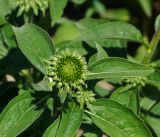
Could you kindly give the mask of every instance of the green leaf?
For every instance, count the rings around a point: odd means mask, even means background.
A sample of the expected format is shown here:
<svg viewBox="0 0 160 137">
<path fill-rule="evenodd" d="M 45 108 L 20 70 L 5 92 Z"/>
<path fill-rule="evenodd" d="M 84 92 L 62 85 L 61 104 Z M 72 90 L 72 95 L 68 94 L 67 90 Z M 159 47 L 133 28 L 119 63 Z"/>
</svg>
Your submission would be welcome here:
<svg viewBox="0 0 160 137">
<path fill-rule="evenodd" d="M 160 14 L 156 17 L 155 24 L 155 31 L 158 31 L 160 28 Z"/>
<path fill-rule="evenodd" d="M 138 0 L 139 3 L 145 13 L 148 17 L 151 17 L 152 13 L 152 0 Z"/>
<path fill-rule="evenodd" d="M 100 60 L 108 57 L 107 53 L 106 52 L 101 46 L 96 43 L 96 46 L 98 53 L 94 54 L 96 55 L 91 56 L 91 58 L 89 60 L 89 65 L 90 65 Z"/>
<path fill-rule="evenodd" d="M 80 126 L 83 116 L 83 110 L 78 107 L 80 106 L 78 106 L 74 103 L 70 103 L 69 106 L 69 108 L 65 110 L 62 114 L 62 118 L 59 126 L 59 129 L 58 129 L 56 137 L 74 137 L 74 135 L 75 135 L 77 131 Z"/>
<path fill-rule="evenodd" d="M 0 59 L 1 59 L 7 55 L 8 51 L 9 50 L 5 47 L 2 36 L 0 33 Z"/>
<path fill-rule="evenodd" d="M 60 117 L 54 121 L 53 124 L 50 125 L 47 129 L 43 135 L 43 137 L 56 137 L 56 135 L 59 125 L 60 121 Z"/>
<path fill-rule="evenodd" d="M 72 0 L 72 2 L 74 2 L 76 4 L 82 4 L 87 1 L 85 0 Z"/>
<path fill-rule="evenodd" d="M 130 18 L 130 13 L 128 9 L 122 8 L 118 8 L 120 9 L 108 9 L 102 14 L 103 18 L 106 18 L 112 20 L 118 20 L 129 21 L 131 17 Z"/>
<path fill-rule="evenodd" d="M 141 110 L 143 110 L 145 112 L 149 110 L 150 110 L 150 109 L 156 102 L 156 100 L 152 99 L 154 97 L 143 97 L 140 101 Z M 158 96 L 158 95 L 157 94 L 157 96 Z"/>
<path fill-rule="evenodd" d="M 106 7 L 105 6 L 102 2 L 98 0 L 94 0 L 93 3 L 94 8 L 97 13 L 102 14 L 106 11 Z"/>
<path fill-rule="evenodd" d="M 90 132 L 87 132 L 83 134 L 83 137 L 97 137 L 99 136 L 94 133 Z"/>
<path fill-rule="evenodd" d="M 95 42 L 93 41 L 87 41 L 87 42 L 90 46 L 94 48 L 96 47 L 95 43 L 97 43 L 106 49 L 108 55 L 112 57 L 119 57 L 126 58 L 127 56 L 127 42 L 125 40 L 109 39 L 106 39 L 102 40 L 95 40 Z"/>
<path fill-rule="evenodd" d="M 85 19 L 81 19 L 77 24 L 77 26 L 81 32 L 88 30 L 90 30 L 99 25 L 105 24 L 111 21 L 105 19 L 101 19 L 87 18 L 83 18 Z"/>
<path fill-rule="evenodd" d="M 160 82 L 160 70 L 158 69 L 157 69 L 153 72 L 155 73 L 150 74 L 148 77 L 149 80 L 158 81 Z"/>
<path fill-rule="evenodd" d="M 142 42 L 142 36 L 139 30 L 130 24 L 123 22 L 119 21 L 115 21 L 113 22 L 109 22 L 102 24 L 98 25 L 95 27 L 87 30 L 81 33 L 75 40 L 78 41 L 89 41 L 87 40 L 93 41 L 97 40 L 112 39 L 126 40 L 129 41 Z"/>
<path fill-rule="evenodd" d="M 41 81 L 35 84 L 35 83 L 32 84 L 32 88 L 37 91 L 52 91 L 52 87 L 48 85 L 49 81 L 48 77 L 43 77 L 45 78 Z"/>
<path fill-rule="evenodd" d="M 155 69 L 154 73 L 150 74 L 147 78 L 148 78 L 147 83 L 151 84 L 159 88 L 160 86 L 160 70 L 159 69 Z"/>
<path fill-rule="evenodd" d="M 32 24 L 27 24 L 19 28 L 15 28 L 14 26 L 14 30 L 18 44 L 19 47 L 24 54 L 32 64 L 44 74 L 46 74 L 45 66 L 44 65 L 43 61 L 44 59 L 48 59 L 53 55 L 55 54 L 55 50 L 52 42 L 50 38 L 45 31 L 44 31 L 38 27 Z"/>
<path fill-rule="evenodd" d="M 80 34 L 78 29 L 77 28 L 75 24 L 75 22 L 68 20 L 67 20 L 63 22 L 58 28 L 55 33 L 54 38 L 54 42 L 57 44 L 61 42 L 73 40 L 74 38 Z"/>
<path fill-rule="evenodd" d="M 107 134 L 112 137 L 152 137 L 149 131 L 141 120 L 131 111 L 126 107 L 114 101 L 105 99 L 100 99 L 95 102 L 95 104 L 94 102 L 90 108 L 91 112 L 87 111 L 85 112 L 90 116 L 93 121 L 101 130 Z"/>
<path fill-rule="evenodd" d="M 16 47 L 17 47 L 17 45 L 14 37 L 14 33 L 11 25 L 9 24 L 4 25 L 1 29 L 1 33 L 2 33 L 5 44 L 7 44 L 8 48 L 10 49 Z"/>
<path fill-rule="evenodd" d="M 6 23 L 6 19 L 5 19 L 7 14 L 9 13 L 9 9 L 8 5 L 9 5 L 7 0 L 0 0 L 0 4 L 1 2 L 0 7 L 0 25 L 2 25 Z"/>
<path fill-rule="evenodd" d="M 63 11 L 65 7 L 67 4 L 68 0 L 49 0 L 50 6 L 50 12 L 52 21 L 52 25 L 54 25 L 54 23 L 55 23 L 59 20 L 63 13 Z"/>
<path fill-rule="evenodd" d="M 110 95 L 110 99 L 115 101 L 121 104 L 130 108 L 135 114 L 139 114 L 139 102 L 138 93 L 137 89 L 132 88 L 132 86 L 131 85 L 127 85 L 124 87 L 117 88 L 115 91 L 114 90 L 111 96 Z"/>
<path fill-rule="evenodd" d="M 9 52 L 11 48 L 13 48 L 17 47 L 17 45 L 14 37 L 14 33 L 12 28 L 10 24 L 6 24 L 2 26 L 0 30 L 0 59 L 6 56 L 7 56 L 7 55 Z M 10 53 L 11 55 L 11 52 Z"/>
<path fill-rule="evenodd" d="M 123 39 L 112 39 L 114 38 L 109 39 L 103 38 L 103 39 L 101 38 L 97 38 L 99 39 L 85 40 L 85 42 L 87 42 L 91 47 L 96 48 L 96 43 L 103 47 L 105 47 L 105 49 L 106 49 L 109 56 L 126 57 L 127 53 L 127 41 Z M 98 27 L 96 26 L 101 26 L 106 24 L 111 22 L 108 22 L 110 21 L 103 19 L 99 19 L 88 18 L 80 20 L 77 24 L 77 26 L 82 34 L 85 32 L 92 30 L 92 29 Z"/>
<path fill-rule="evenodd" d="M 3 111 L 0 116 L 0 137 L 14 137 L 18 135 L 30 126 L 42 113 L 44 109 L 43 104 L 44 106 L 44 102 L 47 98 L 46 96 L 42 97 L 39 99 L 35 100 L 35 98 L 33 97 L 35 93 L 28 91 L 16 97 L 12 100 L 10 102 Z"/>
<path fill-rule="evenodd" d="M 81 123 L 83 116 L 83 110 L 79 108 L 80 107 L 76 105 L 76 104 L 72 102 L 73 103 L 69 103 L 69 105 L 67 109 L 62 113 L 62 117 L 61 120 L 57 119 L 46 131 L 43 136 L 44 137 L 74 137 L 74 136 L 76 133 Z"/>
<path fill-rule="evenodd" d="M 157 136 L 158 137 L 160 136 L 160 127 L 159 129 L 160 121 L 160 102 L 158 103 L 156 105 L 155 104 L 153 108 L 152 106 L 152 108 L 148 113 L 148 114 L 145 119 L 146 119 L 147 122 L 151 127 L 154 131 Z"/>
<path fill-rule="evenodd" d="M 88 18 L 80 20 L 77 24 L 77 26 L 82 33 L 90 30 L 100 25 L 102 25 L 107 23 L 110 21 L 103 19 L 99 19 Z M 122 39 L 121 41 L 116 39 L 100 39 L 100 40 L 95 39 L 93 40 L 87 40 L 87 42 L 90 46 L 94 48 L 96 47 L 96 43 L 103 47 L 108 48 L 122 48 L 126 47 L 123 45 L 125 45 L 123 41 L 122 43 Z"/>
<path fill-rule="evenodd" d="M 157 60 L 153 62 L 152 61 L 150 65 L 153 67 L 155 67 L 160 68 L 160 59 Z"/>
<path fill-rule="evenodd" d="M 125 78 L 141 76 L 145 76 L 150 74 L 154 72 L 154 68 L 153 70 L 151 67 L 135 63 L 131 62 L 126 59 L 120 58 L 106 58 L 101 60 L 100 60 L 89 66 L 88 65 L 89 73 L 87 75 L 88 79 L 95 79 L 112 78 Z"/>
</svg>

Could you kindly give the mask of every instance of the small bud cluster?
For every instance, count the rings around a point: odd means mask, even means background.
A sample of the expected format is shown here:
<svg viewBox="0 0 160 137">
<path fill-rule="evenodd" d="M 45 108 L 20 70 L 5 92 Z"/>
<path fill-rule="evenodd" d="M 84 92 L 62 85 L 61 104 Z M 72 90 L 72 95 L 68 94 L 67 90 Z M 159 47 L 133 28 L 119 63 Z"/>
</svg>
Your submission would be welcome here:
<svg viewBox="0 0 160 137">
<path fill-rule="evenodd" d="M 140 77 L 131 78 L 124 81 L 127 83 L 133 84 L 131 85 L 134 87 L 135 87 L 139 85 L 144 86 L 145 86 L 145 84 L 147 80 L 147 79 L 148 78 L 144 77 L 138 76 Z"/>
<path fill-rule="evenodd" d="M 60 93 L 64 92 L 69 93 L 72 97 L 74 96 L 80 104 L 82 107 L 85 103 L 89 103 L 93 101 L 94 95 L 92 92 L 86 91 L 83 89 L 88 87 L 87 86 L 85 83 L 86 77 L 87 71 L 88 73 L 87 64 L 84 58 L 76 52 L 71 52 L 71 51 L 67 49 L 58 53 L 54 56 L 50 58 L 50 60 L 45 61 L 47 73 L 48 77 L 49 77 L 50 85 L 54 87 L 55 86 L 58 88 Z"/>
<path fill-rule="evenodd" d="M 81 108 L 85 105 L 84 104 L 88 105 L 93 102 L 95 101 L 95 94 L 91 91 L 85 91 L 81 90 L 83 91 L 79 91 L 73 94 L 73 98 L 74 96 L 76 98 L 78 103 L 79 103 Z"/>
<path fill-rule="evenodd" d="M 38 11 L 41 10 L 44 16 L 45 14 L 45 12 L 49 5 L 49 4 L 48 0 L 10 0 L 10 4 L 9 2 L 11 9 L 14 9 L 19 8 L 17 15 L 18 16 L 22 15 L 23 13 L 27 13 L 31 10 L 33 10 L 34 14 L 37 15 L 38 15 Z"/>
</svg>

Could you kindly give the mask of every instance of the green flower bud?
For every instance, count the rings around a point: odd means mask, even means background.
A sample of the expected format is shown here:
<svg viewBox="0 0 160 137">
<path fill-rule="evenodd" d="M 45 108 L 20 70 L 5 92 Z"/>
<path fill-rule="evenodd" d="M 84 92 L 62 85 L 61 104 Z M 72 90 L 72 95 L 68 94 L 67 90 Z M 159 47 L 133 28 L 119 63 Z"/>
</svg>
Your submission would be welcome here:
<svg viewBox="0 0 160 137">
<path fill-rule="evenodd" d="M 123 81 L 126 83 L 132 84 L 133 87 L 137 87 L 138 85 L 145 86 L 145 84 L 147 80 L 147 79 L 148 78 L 144 77 L 139 76 L 139 77 L 130 78 Z"/>
<path fill-rule="evenodd" d="M 45 12 L 48 7 L 49 7 L 49 3 L 48 0 L 10 0 L 9 4 L 12 11 L 13 10 L 17 8 L 19 8 L 17 15 L 18 16 L 22 15 L 23 13 L 27 13 L 31 10 L 33 11 L 35 15 L 38 15 L 38 12 L 39 10 L 42 11 L 43 15 L 45 15 Z"/>
<path fill-rule="evenodd" d="M 66 92 L 70 93 L 71 91 L 75 91 L 83 89 L 83 86 L 85 86 L 86 75 L 88 71 L 87 68 L 87 64 L 85 60 L 82 56 L 75 52 L 72 52 L 68 50 L 66 50 L 59 53 L 58 53 L 53 57 L 51 57 L 51 59 L 47 61 L 46 62 L 45 60 L 47 73 L 49 78 L 53 80 L 51 81 L 56 84 L 59 89 L 63 88 Z"/>
<path fill-rule="evenodd" d="M 80 105 L 80 106 L 82 109 L 85 104 L 87 105 L 87 106 L 93 102 L 95 102 L 95 94 L 91 91 L 81 90 L 77 92 L 72 95 L 72 97 L 75 97 L 77 101 Z"/>
</svg>

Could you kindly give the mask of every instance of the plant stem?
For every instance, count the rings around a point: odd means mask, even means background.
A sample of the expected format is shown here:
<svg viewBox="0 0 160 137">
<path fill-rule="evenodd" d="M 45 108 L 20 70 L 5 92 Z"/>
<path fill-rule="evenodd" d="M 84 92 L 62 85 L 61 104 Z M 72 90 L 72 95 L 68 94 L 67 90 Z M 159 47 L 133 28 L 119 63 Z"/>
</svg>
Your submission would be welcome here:
<svg viewBox="0 0 160 137">
<path fill-rule="evenodd" d="M 53 109 L 52 116 L 55 117 L 56 115 L 56 109 L 57 99 L 57 95 L 55 94 L 57 94 L 56 90 L 54 91 L 52 87 L 53 97 L 52 95 L 53 99 Z"/>
<path fill-rule="evenodd" d="M 25 13 L 24 16 L 25 25 L 27 23 L 32 23 L 33 21 L 33 13 L 31 12 L 27 13 Z"/>
<path fill-rule="evenodd" d="M 146 57 L 145 55 L 143 62 L 146 64 L 150 63 L 153 57 L 157 47 L 158 43 L 160 39 L 160 30 L 159 30 L 157 31 L 156 31 L 151 41 L 148 49 L 146 53 Z"/>
<path fill-rule="evenodd" d="M 54 90 L 52 90 L 53 94 L 53 117 L 56 118 L 58 117 L 59 113 L 60 109 L 59 111 L 59 108 L 61 105 L 58 95 L 58 89 L 54 88 Z"/>
<path fill-rule="evenodd" d="M 136 93 L 137 91 L 137 96 L 138 106 L 138 110 L 137 115 L 140 116 L 141 112 L 140 114 L 141 109 L 140 106 L 140 102 L 141 98 L 140 93 L 142 90 L 142 86 L 138 86 L 137 89 Z"/>
</svg>

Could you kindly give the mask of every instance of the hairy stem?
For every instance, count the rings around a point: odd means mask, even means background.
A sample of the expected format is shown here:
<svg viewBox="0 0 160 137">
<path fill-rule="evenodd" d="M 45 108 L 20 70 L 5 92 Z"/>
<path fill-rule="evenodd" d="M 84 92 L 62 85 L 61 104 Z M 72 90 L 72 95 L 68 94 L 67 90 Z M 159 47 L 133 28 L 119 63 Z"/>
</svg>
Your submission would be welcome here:
<svg viewBox="0 0 160 137">
<path fill-rule="evenodd" d="M 152 39 L 148 49 L 146 53 L 146 57 L 145 55 L 144 60 L 143 62 L 146 64 L 150 63 L 153 57 L 157 47 L 158 43 L 160 39 L 160 30 L 156 31 Z"/>
</svg>

